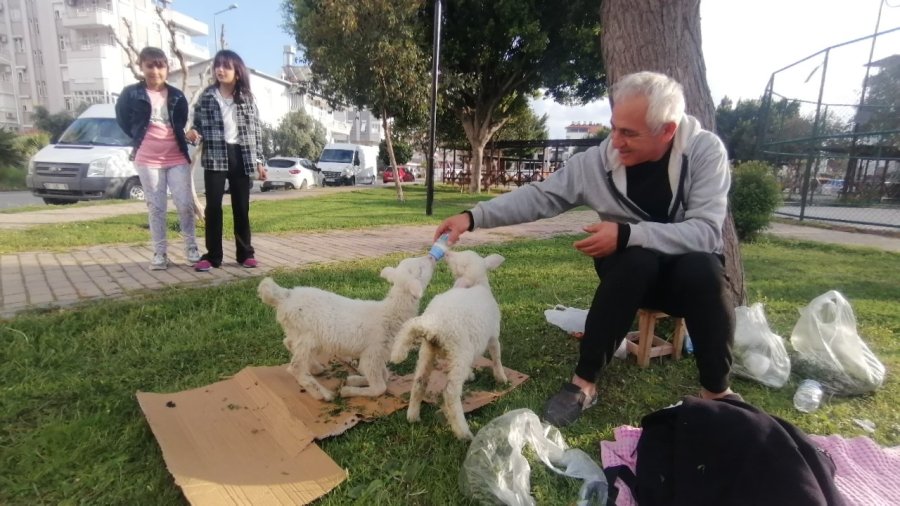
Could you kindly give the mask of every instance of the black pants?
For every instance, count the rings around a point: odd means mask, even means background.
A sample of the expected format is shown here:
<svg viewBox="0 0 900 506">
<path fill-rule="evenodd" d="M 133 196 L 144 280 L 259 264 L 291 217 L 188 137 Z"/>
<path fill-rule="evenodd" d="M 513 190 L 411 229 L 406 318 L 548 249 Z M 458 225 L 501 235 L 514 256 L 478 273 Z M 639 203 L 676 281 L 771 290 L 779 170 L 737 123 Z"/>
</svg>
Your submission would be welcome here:
<svg viewBox="0 0 900 506">
<path fill-rule="evenodd" d="M 203 257 L 216 267 L 221 265 L 223 258 L 223 218 L 222 203 L 226 179 L 230 189 L 236 247 L 236 259 L 238 263 L 254 257 L 254 250 L 251 244 L 251 234 L 249 218 L 249 196 L 253 183 L 249 175 L 245 173 L 239 144 L 227 144 L 228 160 L 228 171 L 204 171 L 204 177 L 206 192 L 205 223 L 206 230 L 205 241 L 207 252 Z"/>
<path fill-rule="evenodd" d="M 674 316 L 684 317 L 693 344 L 701 385 L 710 392 L 717 393 L 728 389 L 732 358 L 732 346 L 735 327 L 734 312 L 725 284 L 723 256 L 706 253 L 691 253 L 679 255 L 666 255 L 641 247 L 631 247 L 606 257 L 595 259 L 595 269 L 601 280 L 588 313 L 575 374 L 588 381 L 595 381 L 602 369 L 607 365 L 629 329 L 639 308 L 657 309 Z"/>
</svg>

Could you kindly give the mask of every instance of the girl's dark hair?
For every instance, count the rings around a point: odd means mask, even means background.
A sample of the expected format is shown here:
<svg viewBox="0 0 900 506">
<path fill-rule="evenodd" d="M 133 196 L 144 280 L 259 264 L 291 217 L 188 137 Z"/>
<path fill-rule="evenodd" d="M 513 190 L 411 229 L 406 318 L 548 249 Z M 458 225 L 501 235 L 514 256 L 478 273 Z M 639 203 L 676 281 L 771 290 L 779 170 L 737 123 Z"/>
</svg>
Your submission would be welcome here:
<svg viewBox="0 0 900 506">
<path fill-rule="evenodd" d="M 249 78 L 249 73 L 245 64 L 241 57 L 234 51 L 223 49 L 216 53 L 213 60 L 213 69 L 219 66 L 229 66 L 235 70 L 236 83 L 233 96 L 236 103 L 242 103 L 246 101 L 252 101 L 253 97 L 251 92 Z"/>
<path fill-rule="evenodd" d="M 168 68 L 168 58 L 162 49 L 156 47 L 148 46 L 142 49 L 139 54 L 138 63 L 140 65 L 147 63 L 156 63 Z"/>
</svg>

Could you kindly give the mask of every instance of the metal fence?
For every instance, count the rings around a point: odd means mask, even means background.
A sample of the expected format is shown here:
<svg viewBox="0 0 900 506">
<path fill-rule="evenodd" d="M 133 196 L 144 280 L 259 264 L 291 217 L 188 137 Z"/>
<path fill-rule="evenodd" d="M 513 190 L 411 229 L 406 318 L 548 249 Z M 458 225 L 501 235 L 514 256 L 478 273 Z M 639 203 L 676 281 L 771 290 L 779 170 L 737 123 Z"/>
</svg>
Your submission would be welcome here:
<svg viewBox="0 0 900 506">
<path fill-rule="evenodd" d="M 757 154 L 773 165 L 782 187 L 785 204 L 777 213 L 783 216 L 895 229 L 900 229 L 900 53 L 900 27 L 826 48 L 772 73 L 764 94 L 757 134 Z"/>
</svg>

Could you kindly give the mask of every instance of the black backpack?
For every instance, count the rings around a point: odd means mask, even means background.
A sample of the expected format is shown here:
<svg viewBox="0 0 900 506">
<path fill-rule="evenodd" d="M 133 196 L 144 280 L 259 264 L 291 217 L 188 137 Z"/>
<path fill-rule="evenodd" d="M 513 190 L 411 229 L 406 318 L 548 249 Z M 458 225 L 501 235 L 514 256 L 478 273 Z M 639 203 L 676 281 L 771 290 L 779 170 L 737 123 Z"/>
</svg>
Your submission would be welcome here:
<svg viewBox="0 0 900 506">
<path fill-rule="evenodd" d="M 671 505 L 739 505 L 843 506 L 844 502 L 834 484 L 835 465 L 828 455 L 813 444 L 806 434 L 787 422 L 772 416 L 744 402 L 732 399 L 711 401 L 686 396 L 682 404 L 649 414 L 642 419 L 642 433 L 637 446 L 636 476 L 625 466 L 605 469 L 610 489 L 610 505 L 619 491 L 615 486 L 617 477 L 628 486 L 640 506 Z"/>
</svg>

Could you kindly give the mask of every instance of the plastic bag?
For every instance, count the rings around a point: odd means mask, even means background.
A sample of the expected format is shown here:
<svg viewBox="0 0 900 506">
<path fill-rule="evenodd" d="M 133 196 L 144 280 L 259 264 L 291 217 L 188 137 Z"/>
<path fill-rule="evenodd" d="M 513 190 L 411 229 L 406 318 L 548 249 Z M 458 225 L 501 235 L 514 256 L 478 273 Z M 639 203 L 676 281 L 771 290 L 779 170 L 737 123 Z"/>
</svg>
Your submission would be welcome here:
<svg viewBox="0 0 900 506">
<path fill-rule="evenodd" d="M 562 329 L 577 339 L 581 339 L 583 335 L 588 311 L 583 309 L 568 307 L 556 304 L 555 308 L 544 310 L 545 317 L 548 322 Z M 624 339 L 618 348 L 614 353 L 615 358 L 623 360 L 627 357 L 627 346 Z"/>
<path fill-rule="evenodd" d="M 734 342 L 734 359 L 733 370 L 735 374 L 758 381 L 763 384 L 775 388 L 781 388 L 788 380 L 791 368 L 790 359 L 782 338 L 772 332 L 767 322 L 762 303 L 756 303 L 749 307 L 743 306 L 735 308 L 736 320 L 736 326 Z"/>
<path fill-rule="evenodd" d="M 587 310 L 557 305 L 555 307 L 544 311 L 545 317 L 548 322 L 556 326 L 573 335 L 577 336 L 584 333 L 585 323 L 588 312 Z"/>
<path fill-rule="evenodd" d="M 579 493 L 578 506 L 605 505 L 607 498 L 607 482 L 602 470 L 586 453 L 578 449 L 568 449 L 558 429 L 550 425 L 542 425 L 536 414 L 527 409 L 518 409 L 507 413 L 489 422 L 477 433 L 467 452 L 459 477 L 459 485 L 462 493 L 484 504 L 502 504 L 512 506 L 531 506 L 536 503 L 530 493 L 530 465 L 522 453 L 523 446 L 529 444 L 537 457 L 555 472 L 585 481 Z"/>
<path fill-rule="evenodd" d="M 792 331 L 791 343 L 798 356 L 794 359 L 794 370 L 802 375 L 820 381 L 828 392 L 839 395 L 853 395 L 871 392 L 882 386 L 885 372 L 884 366 L 858 335 L 855 318 L 849 302 L 838 292 L 832 290 L 814 299 L 806 308 L 802 309 L 800 318 Z"/>
</svg>

